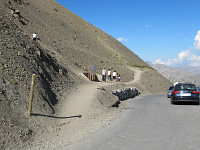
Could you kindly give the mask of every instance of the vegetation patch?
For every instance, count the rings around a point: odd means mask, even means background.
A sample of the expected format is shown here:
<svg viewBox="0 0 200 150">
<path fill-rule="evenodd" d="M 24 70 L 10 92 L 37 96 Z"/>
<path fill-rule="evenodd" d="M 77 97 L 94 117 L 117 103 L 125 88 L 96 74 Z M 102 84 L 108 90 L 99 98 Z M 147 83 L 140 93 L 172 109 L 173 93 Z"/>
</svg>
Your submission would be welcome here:
<svg viewBox="0 0 200 150">
<path fill-rule="evenodd" d="M 145 68 L 153 70 L 155 70 L 155 69 L 149 66 L 142 65 L 132 64 L 131 66 L 144 69 Z"/>
<path fill-rule="evenodd" d="M 6 68 L 2 66 L 1 69 L 4 71 L 6 71 Z"/>
<path fill-rule="evenodd" d="M 15 81 L 11 82 L 15 85 L 18 84 L 17 81 Z"/>
</svg>

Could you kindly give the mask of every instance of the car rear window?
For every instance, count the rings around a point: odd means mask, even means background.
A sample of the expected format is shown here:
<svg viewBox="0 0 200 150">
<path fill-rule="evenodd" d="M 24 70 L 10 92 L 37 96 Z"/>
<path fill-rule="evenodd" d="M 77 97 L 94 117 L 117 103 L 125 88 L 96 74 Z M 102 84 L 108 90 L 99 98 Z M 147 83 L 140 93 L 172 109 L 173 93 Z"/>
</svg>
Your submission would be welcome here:
<svg viewBox="0 0 200 150">
<path fill-rule="evenodd" d="M 188 90 L 192 91 L 196 91 L 196 86 L 194 85 L 176 85 L 175 87 L 175 91 Z"/>
</svg>

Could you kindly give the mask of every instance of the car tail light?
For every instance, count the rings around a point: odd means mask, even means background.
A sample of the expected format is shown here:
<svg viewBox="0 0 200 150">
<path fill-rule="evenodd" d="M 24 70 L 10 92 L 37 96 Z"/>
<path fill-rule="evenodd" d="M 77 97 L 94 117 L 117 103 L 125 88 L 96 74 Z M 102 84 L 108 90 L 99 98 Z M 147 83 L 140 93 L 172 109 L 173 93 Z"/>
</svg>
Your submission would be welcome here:
<svg viewBox="0 0 200 150">
<path fill-rule="evenodd" d="M 176 94 L 180 93 L 180 91 L 174 91 L 171 93 Z"/>
<path fill-rule="evenodd" d="M 196 91 L 192 91 L 193 94 L 200 94 L 200 92 Z"/>
</svg>

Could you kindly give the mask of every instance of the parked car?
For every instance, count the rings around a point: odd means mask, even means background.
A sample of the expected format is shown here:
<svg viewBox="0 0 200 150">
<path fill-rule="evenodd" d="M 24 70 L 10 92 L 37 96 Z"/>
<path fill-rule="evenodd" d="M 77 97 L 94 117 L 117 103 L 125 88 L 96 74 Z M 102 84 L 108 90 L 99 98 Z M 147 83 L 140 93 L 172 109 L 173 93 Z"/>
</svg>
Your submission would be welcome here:
<svg viewBox="0 0 200 150">
<path fill-rule="evenodd" d="M 173 91 L 174 87 L 175 86 L 170 86 L 168 90 L 167 97 L 167 98 L 171 98 L 171 92 Z"/>
<path fill-rule="evenodd" d="M 200 87 L 196 87 L 197 91 L 200 92 Z"/>
<path fill-rule="evenodd" d="M 176 84 L 171 94 L 171 104 L 172 104 L 183 101 L 194 102 L 199 103 L 199 98 L 200 92 L 196 90 L 198 89 L 196 88 L 195 84 L 187 83 L 178 83 L 180 84 Z"/>
</svg>

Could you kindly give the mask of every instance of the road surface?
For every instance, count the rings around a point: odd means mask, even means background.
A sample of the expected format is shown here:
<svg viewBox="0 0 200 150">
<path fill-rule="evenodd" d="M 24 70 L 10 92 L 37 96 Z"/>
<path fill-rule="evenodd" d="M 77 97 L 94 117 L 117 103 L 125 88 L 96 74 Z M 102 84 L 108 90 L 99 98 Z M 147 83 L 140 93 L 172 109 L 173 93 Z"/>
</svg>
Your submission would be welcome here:
<svg viewBox="0 0 200 150">
<path fill-rule="evenodd" d="M 126 109 L 122 112 L 122 116 L 111 125 L 105 129 L 102 130 L 91 138 L 84 141 L 78 143 L 72 146 L 66 146 L 61 149 L 64 150 L 128 150 L 200 150 L 200 106 L 193 104 L 187 104 L 183 103 L 178 105 L 170 105 L 170 99 L 166 98 L 166 95 L 152 95 L 150 96 L 141 96 L 133 99 L 127 100 L 129 101 Z"/>
</svg>

